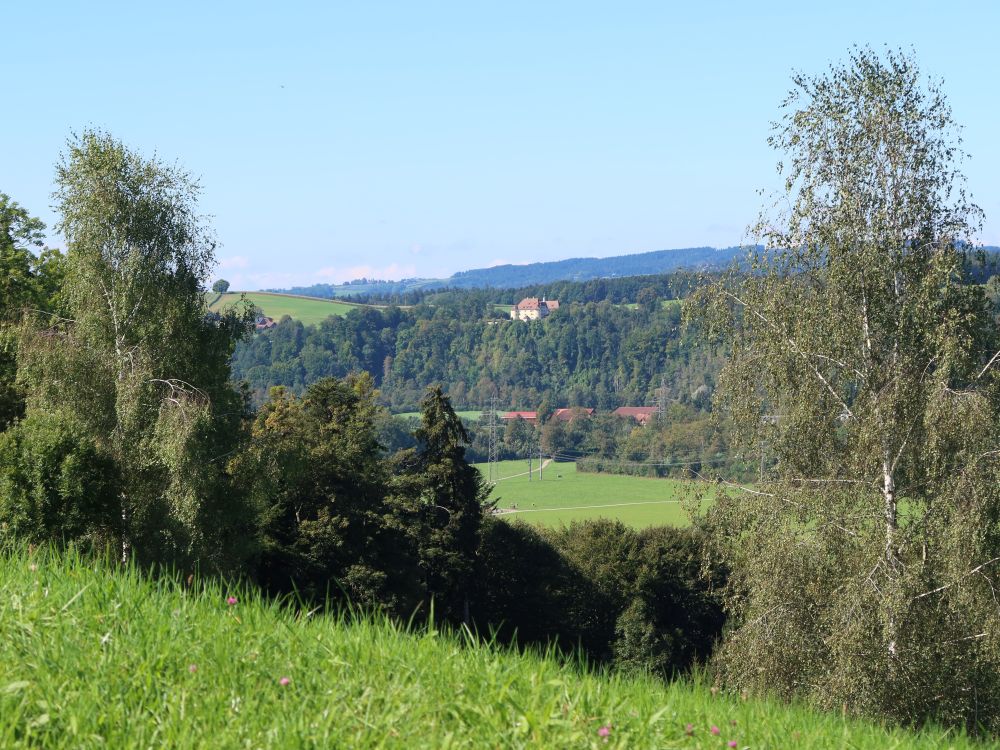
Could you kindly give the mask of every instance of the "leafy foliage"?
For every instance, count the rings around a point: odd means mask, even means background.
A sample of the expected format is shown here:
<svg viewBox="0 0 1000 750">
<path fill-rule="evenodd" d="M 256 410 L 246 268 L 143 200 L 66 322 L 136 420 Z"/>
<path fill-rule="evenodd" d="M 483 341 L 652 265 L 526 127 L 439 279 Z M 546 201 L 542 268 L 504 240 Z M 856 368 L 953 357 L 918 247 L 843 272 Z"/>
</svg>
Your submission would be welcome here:
<svg viewBox="0 0 1000 750">
<path fill-rule="evenodd" d="M 213 243 L 196 211 L 197 186 L 185 173 L 134 153 L 105 133 L 89 131 L 72 140 L 57 170 L 57 205 L 68 250 L 63 296 L 68 320 L 35 315 L 24 322 L 19 348 L 18 377 L 27 395 L 29 419 L 35 412 L 56 413 L 80 429 L 114 465 L 120 481 L 120 515 L 104 524 L 120 530 L 123 555 L 150 561 L 201 561 L 222 568 L 232 567 L 241 556 L 244 520 L 239 498 L 229 491 L 222 457 L 232 450 L 245 409 L 244 399 L 230 386 L 228 361 L 234 342 L 249 325 L 246 313 L 211 314 L 206 310 L 202 284 L 213 262 Z"/>
<path fill-rule="evenodd" d="M 932 715 L 950 722 L 996 727 L 1000 678 L 1000 612 L 994 594 L 1000 548 L 1000 464 L 996 461 L 1000 404 L 996 328 L 980 287 L 963 283 L 966 250 L 981 213 L 965 196 L 957 163 L 961 153 L 950 111 L 937 83 L 925 82 L 911 56 L 891 51 L 882 56 L 863 48 L 821 77 L 799 76 L 770 142 L 787 154 L 787 212 L 762 218 L 757 231 L 771 251 L 755 260 L 756 274 L 719 283 L 694 300 L 692 310 L 707 310 L 707 325 L 733 348 L 716 397 L 735 422 L 737 444 L 752 454 L 766 449 L 775 461 L 760 485 L 737 498 L 720 498 L 717 530 L 736 577 L 733 605 L 739 626 L 723 646 L 720 664 L 732 684 L 916 723 Z"/>
<path fill-rule="evenodd" d="M 35 544 L 67 540 L 87 541 L 99 550 L 120 534 L 119 521 L 121 517 L 119 493 L 120 480 L 114 464 L 84 431 L 60 415 L 35 412 L 10 430 L 0 435 L 0 534 L 28 541 Z"/>
<path fill-rule="evenodd" d="M 61 282 L 63 271 L 63 256 L 56 251 L 44 249 L 36 255 L 31 248 L 42 248 L 45 225 L 4 194 L 0 192 L 0 431 L 24 413 L 23 393 L 16 384 L 17 329 L 25 309 L 41 312 L 55 312 L 59 307 L 57 292 Z"/>
<path fill-rule="evenodd" d="M 244 481 L 261 521 L 262 552 L 258 566 L 260 579 L 271 592 L 299 591 L 304 596 L 321 601 L 326 596 L 339 597 L 342 592 L 357 607 L 383 607 L 396 614 L 407 615 L 421 598 L 412 550 L 403 534 L 400 518 L 388 501 L 389 479 L 376 437 L 378 413 L 371 377 L 364 375 L 342 381 L 322 380 L 312 385 L 301 400 L 278 387 L 257 415 L 245 451 L 233 462 L 232 471 Z"/>
<path fill-rule="evenodd" d="M 576 523 L 558 530 L 541 530 L 526 524 L 492 520 L 485 525 L 480 549 L 474 612 L 483 624 L 500 628 L 498 635 L 524 643 L 556 642 L 565 648 L 580 647 L 593 660 L 610 664 L 622 669 L 668 676 L 688 668 L 709 655 L 724 623 L 720 595 L 726 572 L 717 566 L 704 570 L 705 539 L 698 530 L 660 527 L 637 532 L 611 520 Z"/>
<path fill-rule="evenodd" d="M 418 403 L 428 383 L 440 383 L 457 407 L 481 408 L 496 391 L 505 409 L 537 409 L 545 402 L 553 406 L 589 406 L 604 408 L 651 403 L 665 376 L 669 398 L 688 402 L 701 385 L 711 388 L 723 361 L 723 351 L 705 345 L 682 330 L 679 306 L 670 306 L 651 313 L 603 303 L 564 306 L 543 321 L 528 323 L 492 318 L 492 304 L 461 298 L 452 305 L 357 310 L 312 327 L 290 320 L 241 344 L 233 357 L 234 373 L 247 379 L 258 395 L 272 385 L 284 385 L 298 392 L 321 377 L 341 377 L 361 370 L 372 374 L 386 404 L 396 411 L 408 411 Z"/>
</svg>

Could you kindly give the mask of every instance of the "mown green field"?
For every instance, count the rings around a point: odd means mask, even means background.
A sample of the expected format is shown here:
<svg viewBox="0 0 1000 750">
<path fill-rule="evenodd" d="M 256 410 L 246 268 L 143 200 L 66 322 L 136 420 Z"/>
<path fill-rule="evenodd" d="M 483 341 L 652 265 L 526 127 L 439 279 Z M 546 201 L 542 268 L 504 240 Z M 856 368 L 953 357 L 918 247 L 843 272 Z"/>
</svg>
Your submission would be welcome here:
<svg viewBox="0 0 1000 750">
<path fill-rule="evenodd" d="M 695 483 L 681 480 L 648 478 L 577 472 L 575 463 L 550 463 L 543 471 L 539 482 L 537 460 L 532 462 L 533 470 L 530 482 L 527 473 L 527 460 L 499 462 L 496 466 L 495 486 L 491 497 L 499 500 L 498 507 L 509 512 L 509 516 L 545 526 L 557 526 L 577 520 L 612 518 L 637 528 L 658 525 L 684 526 L 691 522 L 681 502 L 699 488 Z M 488 465 L 478 464 L 480 471 L 488 478 Z"/>
<path fill-rule="evenodd" d="M 209 301 L 214 300 L 210 306 L 211 310 L 219 310 L 238 301 L 242 295 L 262 310 L 265 315 L 277 321 L 283 316 L 287 315 L 307 325 L 318 323 L 330 316 L 342 316 L 359 305 L 337 301 L 260 292 L 231 292 L 223 295 L 209 295 Z"/>
<path fill-rule="evenodd" d="M 471 421 L 475 421 L 480 419 L 482 414 L 482 410 L 464 410 L 462 411 L 456 411 L 457 416 L 462 420 Z M 404 418 L 420 418 L 421 414 L 418 410 L 417 411 L 409 412 L 394 414 L 393 416 Z"/>
<path fill-rule="evenodd" d="M 667 309 L 673 307 L 680 307 L 683 303 L 683 301 L 679 299 L 666 299 L 661 301 L 661 309 Z M 630 309 L 638 309 L 638 303 L 626 303 L 624 306 Z"/>
<path fill-rule="evenodd" d="M 596 671 L 540 653 L 521 654 L 434 629 L 410 633 L 388 622 L 345 618 L 274 604 L 249 591 L 195 579 L 192 585 L 169 578 L 153 581 L 131 570 L 71 555 L 0 549 L 0 747 L 6 748 L 550 748 L 728 748 L 877 748 L 958 749 L 980 747 L 962 735 L 931 728 L 912 733 L 768 702 L 728 697 L 696 682 L 665 683 Z"/>
</svg>

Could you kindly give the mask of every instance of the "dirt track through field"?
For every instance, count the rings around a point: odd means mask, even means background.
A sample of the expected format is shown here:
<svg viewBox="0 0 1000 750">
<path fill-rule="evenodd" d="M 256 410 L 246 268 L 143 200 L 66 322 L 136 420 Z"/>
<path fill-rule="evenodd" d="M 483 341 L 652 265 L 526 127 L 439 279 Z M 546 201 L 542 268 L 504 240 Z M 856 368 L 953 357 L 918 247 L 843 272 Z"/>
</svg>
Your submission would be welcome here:
<svg viewBox="0 0 1000 750">
<path fill-rule="evenodd" d="M 628 506 L 663 504 L 676 504 L 682 502 L 681 500 L 661 500 L 659 501 L 650 501 L 630 502 L 596 505 L 571 506 L 548 508 L 522 509 L 500 509 L 499 515 L 506 514 L 539 512 L 561 511 L 568 510 L 582 510 L 602 508 L 610 508 Z"/>
<path fill-rule="evenodd" d="M 506 477 L 502 477 L 493 481 L 498 482 L 517 477 L 526 476 L 529 472 L 526 471 L 521 473 L 512 475 Z M 543 470 L 548 467 L 549 464 L 552 463 L 553 459 L 545 459 L 541 467 Z M 536 468 L 531 471 L 532 474 L 539 470 Z"/>
</svg>

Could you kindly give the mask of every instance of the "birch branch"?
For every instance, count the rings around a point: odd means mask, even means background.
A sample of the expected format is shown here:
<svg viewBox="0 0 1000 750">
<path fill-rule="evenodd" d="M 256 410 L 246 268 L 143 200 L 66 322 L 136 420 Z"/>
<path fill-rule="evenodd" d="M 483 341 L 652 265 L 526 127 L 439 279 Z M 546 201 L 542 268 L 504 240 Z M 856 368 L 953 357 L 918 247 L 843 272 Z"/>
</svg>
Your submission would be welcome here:
<svg viewBox="0 0 1000 750">
<path fill-rule="evenodd" d="M 808 354 L 800 349 L 794 340 L 782 331 L 768 319 L 732 293 L 728 291 L 724 293 L 762 321 L 772 329 L 783 335 L 787 343 L 795 353 L 802 357 L 808 366 L 822 383 L 833 397 L 839 403 L 850 418 L 855 418 L 853 412 L 815 365 L 811 362 Z"/>
<path fill-rule="evenodd" d="M 996 557 L 986 562 L 985 562 L 964 574 L 959 580 L 961 580 L 977 573 L 987 566 L 1000 560 L 1000 557 Z M 955 585 L 958 581 L 955 581 L 932 590 L 916 596 L 913 600 L 915 601 L 918 599 L 926 597 L 945 590 Z"/>
</svg>

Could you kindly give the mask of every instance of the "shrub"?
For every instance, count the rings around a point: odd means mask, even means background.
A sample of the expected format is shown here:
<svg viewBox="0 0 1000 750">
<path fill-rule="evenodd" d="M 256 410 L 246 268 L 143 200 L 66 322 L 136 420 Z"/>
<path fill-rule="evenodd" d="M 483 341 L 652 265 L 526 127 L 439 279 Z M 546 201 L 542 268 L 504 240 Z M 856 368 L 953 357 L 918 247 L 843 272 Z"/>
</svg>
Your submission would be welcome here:
<svg viewBox="0 0 1000 750">
<path fill-rule="evenodd" d="M 587 521 L 558 530 L 541 530 L 522 523 L 492 519 L 484 525 L 478 560 L 477 591 L 474 607 L 478 627 L 492 626 L 501 639 L 529 643 L 555 642 L 563 647 L 579 647 L 592 659 L 632 671 L 648 671 L 664 676 L 687 669 L 709 655 L 725 621 L 717 594 L 725 579 L 725 570 L 703 565 L 703 544 L 699 530 L 663 527 L 638 532 L 615 521 Z"/>
<path fill-rule="evenodd" d="M 0 434 L 0 531 L 5 536 L 17 537 L 34 543 L 82 540 L 105 541 L 118 534 L 121 516 L 118 479 L 113 462 L 70 419 L 58 414 L 35 412 L 7 432 Z"/>
</svg>

